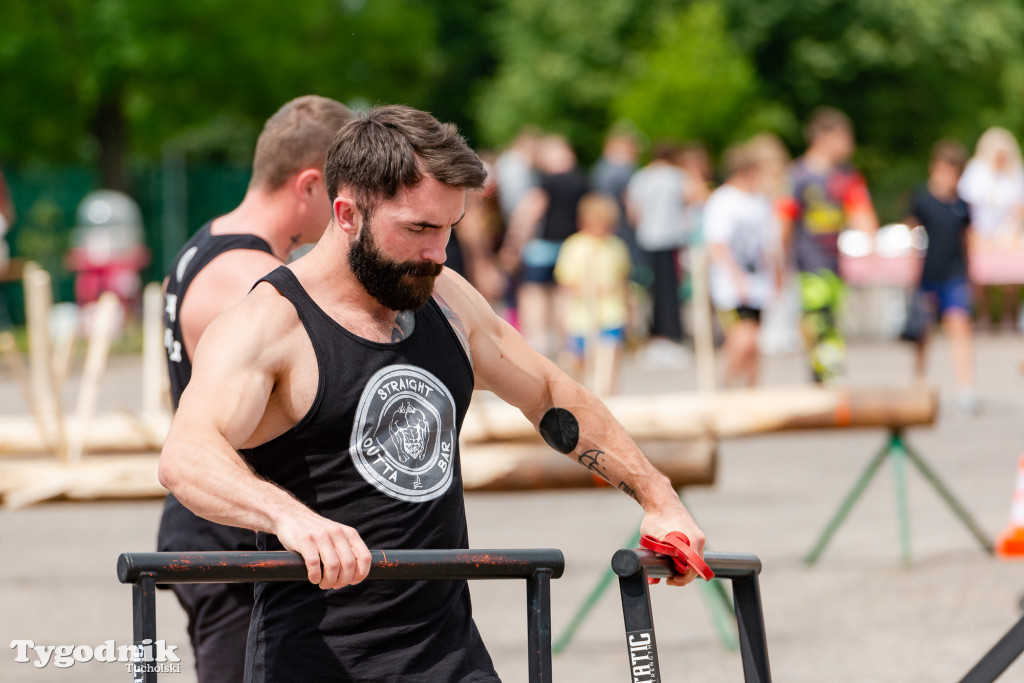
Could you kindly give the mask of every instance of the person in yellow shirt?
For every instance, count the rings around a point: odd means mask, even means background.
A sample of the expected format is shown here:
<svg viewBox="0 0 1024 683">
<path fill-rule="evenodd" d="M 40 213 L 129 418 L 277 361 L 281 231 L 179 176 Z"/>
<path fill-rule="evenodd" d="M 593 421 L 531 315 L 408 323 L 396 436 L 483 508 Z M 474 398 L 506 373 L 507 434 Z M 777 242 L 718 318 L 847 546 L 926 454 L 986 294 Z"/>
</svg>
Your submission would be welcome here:
<svg viewBox="0 0 1024 683">
<path fill-rule="evenodd" d="M 567 238 L 559 254 L 555 269 L 555 279 L 563 293 L 567 339 L 567 365 L 599 395 L 613 394 L 629 313 L 629 278 L 632 266 L 626 243 L 614 234 L 620 210 L 612 197 L 590 193 L 581 198 L 578 207 L 578 232 Z"/>
</svg>

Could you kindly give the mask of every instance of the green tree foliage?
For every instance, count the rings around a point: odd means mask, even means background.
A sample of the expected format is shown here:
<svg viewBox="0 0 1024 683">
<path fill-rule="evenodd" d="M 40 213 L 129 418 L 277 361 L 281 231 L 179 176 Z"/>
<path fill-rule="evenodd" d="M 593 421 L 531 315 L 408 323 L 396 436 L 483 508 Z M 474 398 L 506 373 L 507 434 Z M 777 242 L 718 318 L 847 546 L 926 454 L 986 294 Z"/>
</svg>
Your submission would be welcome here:
<svg viewBox="0 0 1024 683">
<path fill-rule="evenodd" d="M 883 217 L 893 219 L 901 216 L 899 191 L 921 178 L 931 145 L 941 136 L 954 136 L 971 145 L 984 128 L 997 123 L 1024 133 L 1024 5 L 1017 0 L 982 0 L 966 3 L 955 0 L 812 0 L 796 3 L 779 0 L 719 0 L 727 10 L 732 34 L 742 51 L 749 55 L 756 69 L 763 95 L 794 110 L 802 120 L 812 108 L 825 103 L 845 110 L 854 121 L 861 146 L 859 158 L 879 196 Z M 791 134 L 788 139 L 795 149 L 803 146 L 800 137 Z"/>
<path fill-rule="evenodd" d="M 628 120 L 653 139 L 701 139 L 718 148 L 739 136 L 761 128 L 784 129 L 791 124 L 792 117 L 784 107 L 772 106 L 758 101 L 760 86 L 752 63 L 740 50 L 729 33 L 724 14 L 719 4 L 710 0 L 701 0 L 680 10 L 663 12 L 656 25 L 650 47 L 633 55 L 626 63 L 626 79 L 611 105 L 616 117 Z"/>
<path fill-rule="evenodd" d="M 288 98 L 313 92 L 351 103 L 404 102 L 423 106 L 443 65 L 434 11 L 418 0 L 306 0 L 300 3 L 281 3 L 274 0 L 178 0 L 164 4 L 125 0 L 11 0 L 5 4 L 0 33 L 0 156 L 16 163 L 40 159 L 57 162 L 99 159 L 106 185 L 124 186 L 124 167 L 129 151 L 152 159 L 168 141 L 185 141 L 197 146 L 243 147 L 246 158 L 262 121 Z"/>
<path fill-rule="evenodd" d="M 605 0 L 598 2 L 531 0 L 502 0 L 486 26 L 497 46 L 498 66 L 492 81 L 485 84 L 475 101 L 475 109 L 483 140 L 489 145 L 499 145 L 509 141 L 522 126 L 533 125 L 568 135 L 575 143 L 591 153 L 598 149 L 601 136 L 611 121 L 609 105 L 624 85 L 623 61 L 640 44 L 651 17 L 665 2 L 636 3 L 631 0 Z"/>
<path fill-rule="evenodd" d="M 6 0 L 0 15 L 0 157 L 6 164 L 87 162 L 101 168 L 107 184 L 122 184 L 127 161 L 156 159 L 167 145 L 219 160 L 247 164 L 258 127 L 285 100 L 311 91 L 355 104 L 406 102 L 458 123 L 474 145 L 502 145 L 522 126 L 532 124 L 569 135 L 586 159 L 596 154 L 603 133 L 617 119 L 627 117 L 653 137 L 704 138 L 715 149 L 762 128 L 781 133 L 795 153 L 803 147 L 799 124 L 816 105 L 831 104 L 852 115 L 861 145 L 858 158 L 874 187 L 903 187 L 919 177 L 933 140 L 950 134 L 971 145 L 984 128 L 997 123 L 1024 134 L 1024 4 L 1019 0 L 678 0 L 561 0 L 479 0 L 471 3 L 440 0 L 179 0 L 159 4 L 129 0 Z"/>
</svg>

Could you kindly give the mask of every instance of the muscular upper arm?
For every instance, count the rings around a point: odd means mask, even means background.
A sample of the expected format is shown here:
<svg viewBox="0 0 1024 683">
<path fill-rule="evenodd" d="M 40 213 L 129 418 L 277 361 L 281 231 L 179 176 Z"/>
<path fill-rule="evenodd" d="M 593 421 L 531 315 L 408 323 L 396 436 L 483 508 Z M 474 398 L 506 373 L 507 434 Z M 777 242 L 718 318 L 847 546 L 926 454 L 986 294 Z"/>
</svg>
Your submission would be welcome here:
<svg viewBox="0 0 1024 683">
<path fill-rule="evenodd" d="M 283 369 L 287 353 L 282 332 L 289 327 L 294 311 L 284 299 L 273 295 L 252 297 L 231 308 L 209 325 L 195 351 L 191 379 L 182 396 L 169 437 L 193 438 L 199 435 L 220 435 L 235 449 L 243 447 L 260 425 L 276 382 Z"/>
<path fill-rule="evenodd" d="M 546 410 L 553 405 L 551 395 L 552 388 L 564 374 L 550 361 L 532 348 L 514 328 L 496 314 L 483 297 L 458 275 L 446 271 L 445 275 L 438 279 L 437 290 L 464 326 L 472 355 L 476 388 L 491 391 L 507 402 L 521 409 L 528 418 L 536 424 Z"/>
</svg>

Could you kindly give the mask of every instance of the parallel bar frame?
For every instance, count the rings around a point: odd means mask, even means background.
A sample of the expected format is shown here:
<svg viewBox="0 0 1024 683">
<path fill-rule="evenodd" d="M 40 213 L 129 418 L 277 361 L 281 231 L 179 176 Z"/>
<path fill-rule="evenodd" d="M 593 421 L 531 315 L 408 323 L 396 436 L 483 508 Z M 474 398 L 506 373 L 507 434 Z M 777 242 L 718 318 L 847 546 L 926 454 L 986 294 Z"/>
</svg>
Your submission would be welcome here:
<svg viewBox="0 0 1024 683">
<path fill-rule="evenodd" d="M 561 577 L 564 570 L 564 558 L 560 550 L 553 549 L 518 549 L 514 550 L 371 550 L 371 568 L 366 580 L 434 580 L 525 579 L 527 583 L 527 608 L 529 679 L 535 683 L 549 683 L 552 678 L 550 581 Z M 156 642 L 156 616 L 155 593 L 156 584 L 242 582 L 307 580 L 307 571 L 301 555 L 286 551 L 254 552 L 124 553 L 117 560 L 118 581 L 133 585 L 133 625 L 134 653 L 141 655 Z M 133 683 L 157 683 L 157 668 L 144 661 L 133 669 Z"/>
<path fill-rule="evenodd" d="M 619 578 L 628 651 L 630 655 L 630 664 L 637 667 L 631 671 L 634 681 L 661 681 L 648 583 L 648 578 L 666 578 L 676 575 L 670 559 L 644 549 L 627 548 L 617 551 L 612 560 L 612 568 Z M 733 585 L 734 607 L 738 626 L 741 657 L 745 683 L 770 683 L 771 679 L 765 630 L 758 581 L 761 565 L 760 559 L 752 554 L 707 552 L 703 557 L 719 580 L 730 579 Z"/>
<path fill-rule="evenodd" d="M 1000 677 L 1018 657 L 1024 650 L 1024 616 L 1014 624 L 980 661 L 961 679 L 960 683 L 991 683 Z"/>
</svg>

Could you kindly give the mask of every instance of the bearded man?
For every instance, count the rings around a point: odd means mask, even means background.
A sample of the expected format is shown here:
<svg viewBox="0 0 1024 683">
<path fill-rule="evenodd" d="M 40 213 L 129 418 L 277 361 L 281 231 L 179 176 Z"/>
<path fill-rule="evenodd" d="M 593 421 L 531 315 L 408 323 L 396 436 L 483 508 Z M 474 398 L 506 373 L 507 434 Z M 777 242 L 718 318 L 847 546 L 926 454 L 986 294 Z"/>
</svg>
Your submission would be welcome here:
<svg viewBox="0 0 1024 683">
<path fill-rule="evenodd" d="M 263 277 L 246 299 L 209 325 L 196 350 L 191 381 L 183 395 L 161 458 L 160 479 L 188 508 L 212 521 L 257 530 L 260 549 L 297 551 L 305 559 L 309 582 L 258 583 L 247 653 L 246 681 L 498 681 L 473 619 L 466 581 L 363 581 L 370 568 L 369 548 L 468 548 L 468 541 L 457 437 L 474 389 L 488 389 L 521 410 L 552 444 L 636 499 L 646 512 L 640 529 L 660 539 L 673 530 L 683 532 L 702 553 L 704 537 L 665 476 L 659 474 L 597 398 L 529 346 L 464 279 L 444 268 L 446 242 L 464 215 L 467 192 L 483 187 L 485 167 L 453 127 L 407 106 L 385 106 L 366 113 L 342 128 L 329 151 L 324 173 L 332 206 L 332 222 L 310 254 Z M 415 427 L 417 457 L 402 459 L 410 434 L 390 427 L 405 416 L 404 428 Z M 669 581 L 683 585 L 696 577 L 692 569 Z"/>
</svg>

